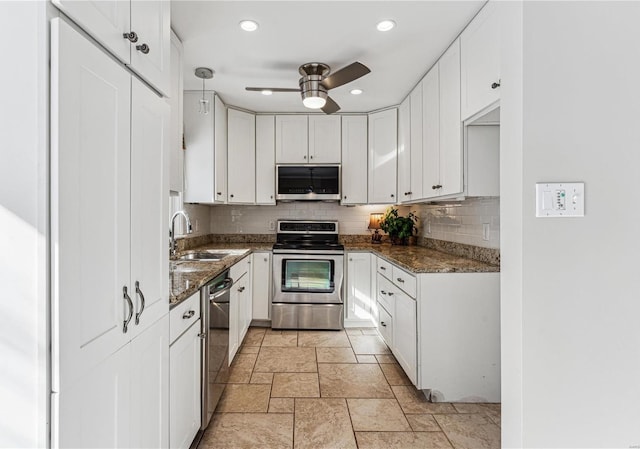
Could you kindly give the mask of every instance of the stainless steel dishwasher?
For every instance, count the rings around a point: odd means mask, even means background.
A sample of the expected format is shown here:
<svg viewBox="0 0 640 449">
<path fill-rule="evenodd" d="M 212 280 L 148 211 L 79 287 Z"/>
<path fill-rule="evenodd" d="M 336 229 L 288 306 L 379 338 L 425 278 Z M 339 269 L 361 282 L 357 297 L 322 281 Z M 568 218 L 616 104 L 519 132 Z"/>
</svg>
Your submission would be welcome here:
<svg viewBox="0 0 640 449">
<path fill-rule="evenodd" d="M 229 271 L 227 270 L 203 286 L 200 292 L 202 316 L 201 328 L 201 335 L 204 339 L 202 347 L 202 408 L 201 430 L 205 430 L 210 421 L 214 411 L 227 383 L 229 375 L 228 350 L 229 340 L 229 306 L 230 290 L 234 282 L 229 276 Z"/>
</svg>

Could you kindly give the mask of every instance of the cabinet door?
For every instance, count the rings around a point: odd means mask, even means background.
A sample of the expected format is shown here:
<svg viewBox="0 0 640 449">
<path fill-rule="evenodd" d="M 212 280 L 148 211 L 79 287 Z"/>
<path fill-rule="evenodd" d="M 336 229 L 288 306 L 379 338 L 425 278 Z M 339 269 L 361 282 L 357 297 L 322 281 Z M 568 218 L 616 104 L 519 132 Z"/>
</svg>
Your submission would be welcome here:
<svg viewBox="0 0 640 449">
<path fill-rule="evenodd" d="M 129 63 L 132 45 L 128 39 L 124 38 L 122 34 L 131 32 L 130 23 L 130 1 L 112 0 L 88 0 L 84 1 L 70 0 L 52 0 L 52 3 L 60 9 L 89 34 L 105 47 L 124 63 Z"/>
<path fill-rule="evenodd" d="M 61 19 L 53 19 L 51 23 L 52 43 L 51 66 L 51 218 L 53 373 L 53 385 L 63 391 L 84 376 L 95 366 L 129 341 L 130 334 L 123 334 L 123 321 L 128 309 L 122 288 L 127 287 L 129 295 L 134 294 L 130 281 L 130 102 L 131 77 L 122 67 Z"/>
<path fill-rule="evenodd" d="M 138 35 L 138 42 L 131 44 L 131 68 L 164 95 L 169 94 L 170 76 L 170 3 L 162 0 L 131 0 L 131 27 Z M 146 53 L 142 48 L 145 44 L 149 48 Z"/>
<path fill-rule="evenodd" d="M 439 166 L 441 190 L 440 195 L 460 194 L 463 190 L 462 142 L 461 138 L 462 133 L 460 113 L 460 45 L 457 39 L 441 58 L 438 64 L 439 72 L 440 96 L 440 143 Z"/>
<path fill-rule="evenodd" d="M 417 200 L 422 198 L 423 186 L 423 113 L 423 94 L 422 90 L 423 86 L 421 81 L 410 94 L 410 143 L 409 147 L 410 151 L 410 186 L 409 191 L 411 200 Z"/>
<path fill-rule="evenodd" d="M 396 203 L 396 175 L 397 153 L 397 109 L 390 109 L 369 115 L 369 167 L 368 198 L 370 204 L 385 204 Z"/>
<path fill-rule="evenodd" d="M 256 204 L 275 205 L 275 198 L 275 116 L 271 115 L 258 115 L 256 118 Z"/>
<path fill-rule="evenodd" d="M 179 338 L 170 346 L 170 409 L 169 413 L 170 427 L 169 431 L 170 441 L 169 448 L 174 449 L 189 449 L 201 425 L 200 367 L 201 359 L 201 340 L 198 335 L 200 330 L 200 321 L 198 320 Z"/>
<path fill-rule="evenodd" d="M 417 316 L 416 305 L 416 301 L 401 291 L 395 291 L 395 308 L 393 318 L 393 333 L 394 355 L 413 384 L 415 385 L 417 380 L 417 335 L 416 320 Z"/>
<path fill-rule="evenodd" d="M 434 197 L 439 195 L 439 171 L 440 125 L 439 76 L 438 63 L 427 74 L 424 78 L 422 84 L 423 105 L 422 109 L 423 117 L 423 198 L 429 198 Z"/>
<path fill-rule="evenodd" d="M 170 92 L 169 104 L 170 106 L 170 136 L 169 159 L 169 189 L 172 191 L 183 192 L 183 91 L 183 47 L 176 35 L 172 32 L 171 37 L 171 69 Z"/>
<path fill-rule="evenodd" d="M 339 164 L 341 161 L 341 118 L 337 115 L 313 115 L 308 117 L 309 149 L 309 163 L 332 163 Z"/>
<path fill-rule="evenodd" d="M 342 164 L 341 168 L 342 186 L 342 196 L 341 205 L 367 204 L 367 115 L 360 116 L 342 116 Z"/>
<path fill-rule="evenodd" d="M 400 202 L 406 202 L 411 200 L 411 141 L 410 137 L 411 125 L 411 98 L 407 97 L 400 105 L 398 109 L 398 147 L 397 166 L 398 174 L 398 197 Z"/>
<path fill-rule="evenodd" d="M 463 121 L 500 99 L 500 86 L 491 87 L 496 83 L 500 83 L 500 11 L 498 2 L 492 1 L 486 4 L 461 35 L 460 39 L 461 47 L 461 114 Z"/>
<path fill-rule="evenodd" d="M 168 446 L 169 442 L 169 316 L 168 314 L 131 341 L 131 357 L 130 361 L 131 381 L 131 400 L 130 431 L 132 448 L 163 448 Z"/>
<path fill-rule="evenodd" d="M 308 117 L 305 115 L 279 115 L 275 117 L 276 125 L 276 130 L 275 134 L 276 144 L 276 164 L 282 164 L 290 163 L 299 164 L 308 163 Z"/>
<path fill-rule="evenodd" d="M 213 203 L 217 198 L 214 179 L 217 175 L 214 154 L 214 113 L 217 117 L 217 107 L 213 113 L 201 114 L 198 109 L 203 95 L 201 91 L 186 91 L 184 95 L 183 109 L 184 119 L 184 141 L 186 149 L 184 153 L 185 186 L 184 193 L 184 201 L 188 203 Z M 210 92 L 205 92 L 204 97 L 211 107 L 214 102 L 214 94 Z"/>
<path fill-rule="evenodd" d="M 214 167 L 213 171 L 209 166 L 209 171 L 214 174 L 214 180 L 213 184 L 214 190 L 213 194 L 215 203 L 226 203 L 228 199 L 227 179 L 228 143 L 228 125 L 227 108 L 217 95 L 213 95 L 214 124 L 214 133 L 213 160 Z"/>
<path fill-rule="evenodd" d="M 255 115 L 229 108 L 228 113 L 228 202 L 250 204 L 255 202 Z"/>
<path fill-rule="evenodd" d="M 118 448 L 139 447 L 130 444 L 131 411 L 130 406 L 131 383 L 132 373 L 130 369 L 130 345 L 128 344 L 97 365 L 83 376 L 52 396 L 52 414 L 57 425 L 52 425 L 52 447 L 63 448 Z"/>
<path fill-rule="evenodd" d="M 270 315 L 271 293 L 270 285 L 271 279 L 271 252 L 257 252 L 253 254 L 253 258 L 252 299 L 252 319 L 259 320 L 268 320 Z"/>
<path fill-rule="evenodd" d="M 250 324 L 252 313 L 252 307 L 251 288 L 250 284 L 251 280 L 250 276 L 250 272 L 249 272 L 243 276 L 237 285 L 237 287 L 239 294 L 239 302 L 238 300 L 239 307 L 238 316 L 239 320 L 238 333 L 238 344 L 241 345 L 248 329 Z"/>
<path fill-rule="evenodd" d="M 371 304 L 372 300 L 371 281 L 371 254 L 367 252 L 360 253 L 352 252 L 347 254 L 347 292 L 346 319 L 370 322 L 371 318 Z"/>
<path fill-rule="evenodd" d="M 169 132 L 169 105 L 134 77 L 132 79 L 131 169 L 131 274 L 132 290 L 130 295 L 133 299 L 135 312 L 131 330 L 137 333 L 167 313 L 169 309 L 169 288 L 167 237 L 168 196 L 167 167 Z"/>
</svg>

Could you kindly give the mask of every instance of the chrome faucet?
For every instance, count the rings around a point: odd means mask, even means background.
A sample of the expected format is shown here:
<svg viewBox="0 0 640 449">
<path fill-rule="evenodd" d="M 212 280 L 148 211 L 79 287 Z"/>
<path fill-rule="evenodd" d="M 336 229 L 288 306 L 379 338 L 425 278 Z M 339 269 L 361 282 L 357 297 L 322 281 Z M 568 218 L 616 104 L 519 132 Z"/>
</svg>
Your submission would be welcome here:
<svg viewBox="0 0 640 449">
<path fill-rule="evenodd" d="M 175 221 L 176 217 L 180 215 L 184 217 L 186 223 L 187 229 L 187 234 L 192 234 L 192 227 L 189 216 L 183 211 L 181 210 L 174 213 L 171 219 L 170 238 L 170 248 L 171 256 L 175 256 L 177 247 L 175 239 Z"/>
</svg>

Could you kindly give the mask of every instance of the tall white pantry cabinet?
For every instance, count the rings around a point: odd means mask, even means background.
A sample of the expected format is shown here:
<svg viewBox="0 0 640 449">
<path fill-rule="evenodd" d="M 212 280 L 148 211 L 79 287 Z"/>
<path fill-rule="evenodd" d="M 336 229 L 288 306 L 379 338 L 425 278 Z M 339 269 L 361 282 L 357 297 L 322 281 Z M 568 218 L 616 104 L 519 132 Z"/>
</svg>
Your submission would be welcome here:
<svg viewBox="0 0 640 449">
<path fill-rule="evenodd" d="M 166 255 L 166 223 L 167 219 L 169 111 L 167 103 L 65 21 L 56 17 L 51 24 L 51 179 L 52 301 L 52 447 L 166 447 L 168 443 L 168 307 L 168 259 Z"/>
</svg>

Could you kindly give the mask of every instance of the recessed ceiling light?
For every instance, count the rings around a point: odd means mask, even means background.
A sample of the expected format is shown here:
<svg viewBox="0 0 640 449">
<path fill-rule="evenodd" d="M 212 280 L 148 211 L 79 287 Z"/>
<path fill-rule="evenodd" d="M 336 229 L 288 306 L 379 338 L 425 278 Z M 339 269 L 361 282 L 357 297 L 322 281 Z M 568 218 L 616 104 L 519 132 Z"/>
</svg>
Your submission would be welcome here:
<svg viewBox="0 0 640 449">
<path fill-rule="evenodd" d="M 385 32 L 390 30 L 394 28 L 396 24 L 393 20 L 390 20 L 386 19 L 388 20 L 383 20 L 379 22 L 376 26 L 378 31 Z"/>
<path fill-rule="evenodd" d="M 257 22 L 252 20 L 242 20 L 239 25 L 244 31 L 251 32 L 257 30 L 259 26 Z"/>
<path fill-rule="evenodd" d="M 262 95 L 268 96 L 272 95 L 273 92 L 271 90 L 265 89 L 261 91 Z"/>
<path fill-rule="evenodd" d="M 349 92 L 353 95 L 359 95 L 363 93 L 364 92 L 360 89 L 353 89 Z"/>
</svg>

